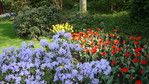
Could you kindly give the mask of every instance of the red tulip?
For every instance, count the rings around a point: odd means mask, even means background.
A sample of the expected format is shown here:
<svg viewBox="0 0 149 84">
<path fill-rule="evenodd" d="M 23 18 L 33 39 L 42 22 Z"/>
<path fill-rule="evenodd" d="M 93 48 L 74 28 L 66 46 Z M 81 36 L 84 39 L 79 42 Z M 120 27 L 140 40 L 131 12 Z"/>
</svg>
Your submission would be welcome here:
<svg viewBox="0 0 149 84">
<path fill-rule="evenodd" d="M 128 68 L 122 68 L 121 70 L 123 73 L 127 73 L 128 72 Z"/>
<path fill-rule="evenodd" d="M 118 47 L 116 46 L 112 46 L 112 49 L 116 49 Z"/>
<path fill-rule="evenodd" d="M 110 34 L 110 37 L 113 37 L 114 35 L 115 34 Z"/>
<path fill-rule="evenodd" d="M 140 73 L 143 74 L 144 72 L 144 70 L 140 70 Z"/>
<path fill-rule="evenodd" d="M 136 53 L 136 56 L 139 57 L 140 57 L 141 54 L 140 53 Z"/>
<path fill-rule="evenodd" d="M 139 62 L 143 65 L 144 65 L 148 62 L 146 60 L 142 60 Z"/>
<path fill-rule="evenodd" d="M 92 53 L 96 53 L 98 51 L 96 49 L 92 49 Z"/>
<path fill-rule="evenodd" d="M 117 48 L 117 52 L 118 50 L 119 52 L 123 50 L 121 48 Z"/>
<path fill-rule="evenodd" d="M 100 53 L 102 56 L 106 55 L 106 52 L 102 52 Z"/>
<path fill-rule="evenodd" d="M 112 31 L 117 32 L 117 29 L 115 29 Z"/>
<path fill-rule="evenodd" d="M 133 79 L 133 76 L 130 76 L 130 79 Z"/>
<path fill-rule="evenodd" d="M 125 56 L 128 57 L 130 56 L 130 53 L 125 53 Z"/>
<path fill-rule="evenodd" d="M 92 30 L 90 29 L 92 28 L 87 28 L 88 31 Z"/>
<path fill-rule="evenodd" d="M 135 84 L 143 84 L 141 80 L 137 80 L 136 82 L 135 80 Z"/>
<path fill-rule="evenodd" d="M 139 42 L 134 42 L 135 45 L 139 44 Z"/>
<path fill-rule="evenodd" d="M 118 62 L 116 61 L 112 61 L 112 63 L 110 64 L 114 65 Z"/>
<path fill-rule="evenodd" d="M 137 59 L 133 59 L 132 60 L 134 63 L 138 63 L 139 60 Z"/>
<path fill-rule="evenodd" d="M 112 54 L 116 54 L 116 50 L 112 50 L 110 51 Z"/>
<path fill-rule="evenodd" d="M 96 30 L 100 30 L 100 28 L 96 28 Z"/>
<path fill-rule="evenodd" d="M 111 44 L 111 41 L 106 41 L 106 44 Z"/>
<path fill-rule="evenodd" d="M 134 40 L 135 38 L 136 37 L 131 37 L 128 39 Z"/>
</svg>

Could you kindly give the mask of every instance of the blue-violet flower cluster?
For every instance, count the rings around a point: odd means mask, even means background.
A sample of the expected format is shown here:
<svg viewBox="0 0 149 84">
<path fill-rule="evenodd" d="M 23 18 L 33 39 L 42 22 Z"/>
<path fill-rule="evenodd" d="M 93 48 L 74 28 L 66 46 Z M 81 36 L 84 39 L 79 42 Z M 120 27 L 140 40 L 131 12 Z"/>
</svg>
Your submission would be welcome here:
<svg viewBox="0 0 149 84">
<path fill-rule="evenodd" d="M 99 61 L 95 61 L 75 64 L 73 59 L 72 52 L 78 52 L 82 50 L 82 48 L 77 44 L 72 44 L 67 41 L 72 36 L 68 33 L 65 33 L 61 31 L 56 34 L 53 37 L 54 41 L 48 45 L 48 41 L 43 39 L 40 40 L 41 47 L 34 49 L 33 50 L 34 42 L 31 41 L 28 45 L 24 42 L 22 42 L 22 47 L 18 49 L 13 47 L 3 49 L 3 54 L 0 55 L 0 76 L 2 76 L 0 79 L 0 84 L 10 83 L 13 84 L 54 84 L 61 84 L 77 84 L 84 83 L 93 84 L 97 84 L 99 83 L 99 79 L 95 77 L 99 74 L 103 74 L 106 75 L 110 74 L 111 70 L 111 68 L 108 61 L 104 59 L 102 59 Z M 62 36 L 65 39 L 61 39 Z"/>
</svg>

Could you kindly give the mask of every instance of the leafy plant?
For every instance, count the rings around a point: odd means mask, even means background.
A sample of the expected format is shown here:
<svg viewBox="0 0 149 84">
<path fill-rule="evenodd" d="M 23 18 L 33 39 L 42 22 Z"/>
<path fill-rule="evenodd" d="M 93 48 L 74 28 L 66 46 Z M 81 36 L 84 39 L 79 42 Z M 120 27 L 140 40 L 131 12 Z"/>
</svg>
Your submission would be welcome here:
<svg viewBox="0 0 149 84">
<path fill-rule="evenodd" d="M 36 8 L 31 8 L 27 7 L 23 9 L 23 10 L 19 12 L 17 16 L 15 18 L 13 23 L 14 25 L 15 31 L 16 29 L 16 34 L 20 36 L 21 37 L 37 38 L 40 36 L 44 35 L 45 36 L 49 34 L 49 32 L 51 25 L 59 23 L 60 15 L 60 9 L 58 9 L 53 6 L 50 7 L 44 6 Z"/>
</svg>

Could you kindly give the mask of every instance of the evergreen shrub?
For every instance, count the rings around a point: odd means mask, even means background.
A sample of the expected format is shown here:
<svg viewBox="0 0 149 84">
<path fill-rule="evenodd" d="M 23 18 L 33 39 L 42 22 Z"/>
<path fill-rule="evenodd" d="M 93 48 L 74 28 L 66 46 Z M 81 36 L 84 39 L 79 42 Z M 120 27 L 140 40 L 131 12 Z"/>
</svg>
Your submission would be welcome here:
<svg viewBox="0 0 149 84">
<path fill-rule="evenodd" d="M 44 36 L 49 34 L 50 26 L 52 26 L 54 24 L 58 24 L 59 22 L 60 16 L 60 12 L 61 10 L 53 6 L 48 7 L 46 6 L 40 6 L 42 7 L 35 8 L 31 8 L 27 7 L 22 10 L 23 11 L 18 12 L 18 15 L 15 17 L 14 22 L 13 22 L 16 34 L 20 36 L 21 37 L 37 38 L 41 36 Z"/>
</svg>

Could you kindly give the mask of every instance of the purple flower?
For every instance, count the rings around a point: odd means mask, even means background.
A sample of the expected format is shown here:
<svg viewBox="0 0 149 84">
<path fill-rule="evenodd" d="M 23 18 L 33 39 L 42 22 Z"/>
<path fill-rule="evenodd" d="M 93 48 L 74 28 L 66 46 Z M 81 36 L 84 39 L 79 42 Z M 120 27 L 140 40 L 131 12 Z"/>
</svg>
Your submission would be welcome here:
<svg viewBox="0 0 149 84">
<path fill-rule="evenodd" d="M 68 47 L 69 45 L 67 41 L 63 41 L 62 45 L 60 46 L 64 47 Z"/>
<path fill-rule="evenodd" d="M 27 45 L 29 46 L 33 46 L 34 44 L 34 42 L 33 41 L 29 41 L 31 42 Z"/>
<path fill-rule="evenodd" d="M 60 48 L 58 52 L 60 55 L 65 55 L 66 54 L 66 50 L 62 48 Z"/>
<path fill-rule="evenodd" d="M 109 65 L 106 70 L 104 72 L 105 75 L 109 75 L 111 71 L 111 67 Z"/>
<path fill-rule="evenodd" d="M 5 78 L 6 81 L 10 81 L 11 79 L 15 79 L 14 75 L 7 75 Z"/>
<path fill-rule="evenodd" d="M 31 73 L 29 71 L 25 70 L 26 71 L 21 71 L 19 75 L 22 76 L 27 76 Z"/>
<path fill-rule="evenodd" d="M 19 84 L 21 80 L 21 77 L 16 77 L 15 80 L 15 84 Z"/>
<path fill-rule="evenodd" d="M 56 38 L 54 42 L 58 44 L 61 40 L 62 39 L 57 38 L 57 40 Z"/>
<path fill-rule="evenodd" d="M 59 35 L 53 35 L 52 39 L 53 38 L 55 40 L 59 38 Z"/>
<path fill-rule="evenodd" d="M 93 80 L 92 78 L 91 84 L 99 84 L 99 79 L 94 78 Z"/>
<path fill-rule="evenodd" d="M 82 82 L 83 80 L 83 75 L 77 75 L 77 79 Z"/>
<path fill-rule="evenodd" d="M 57 32 L 58 35 L 64 35 L 64 32 L 62 31 Z"/>
<path fill-rule="evenodd" d="M 22 47 L 23 49 L 26 48 L 26 42 L 23 41 L 22 43 Z"/>
<path fill-rule="evenodd" d="M 59 80 L 58 76 L 55 74 L 54 76 L 54 80 L 53 81 L 55 82 Z"/>
<path fill-rule="evenodd" d="M 5 73 L 8 69 L 9 67 L 7 65 L 3 65 L 1 69 L 2 69 L 2 73 Z"/>
<path fill-rule="evenodd" d="M 72 36 L 71 37 L 70 33 L 65 33 L 64 36 L 66 39 L 70 39 Z"/>
<path fill-rule="evenodd" d="M 76 46 L 75 50 L 78 51 L 82 51 L 83 50 L 78 44 L 74 45 Z"/>
<path fill-rule="evenodd" d="M 79 72 L 75 69 L 72 70 L 72 75 L 77 75 L 78 73 Z"/>
<path fill-rule="evenodd" d="M 50 44 L 49 49 L 51 50 L 55 50 L 59 48 L 59 44 L 58 44 L 54 42 Z"/>
<path fill-rule="evenodd" d="M 5 82 L 4 81 L 0 81 L 0 84 L 4 84 Z"/>
<path fill-rule="evenodd" d="M 48 45 L 48 41 L 43 39 L 40 40 L 40 45 L 44 47 Z"/>
<path fill-rule="evenodd" d="M 70 80 L 65 80 L 65 83 L 63 84 L 75 84 Z"/>
<path fill-rule="evenodd" d="M 3 49 L 2 50 L 3 54 L 4 53 L 8 51 L 8 50 L 9 49 L 5 48 Z"/>
<path fill-rule="evenodd" d="M 36 75 L 36 79 L 38 82 L 41 78 L 40 75 Z"/>
</svg>

